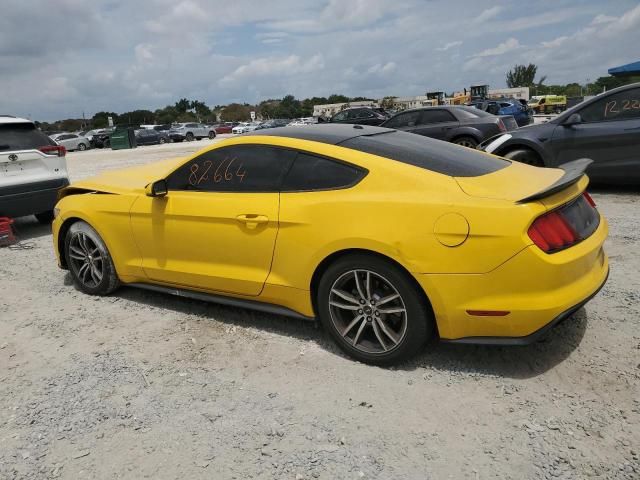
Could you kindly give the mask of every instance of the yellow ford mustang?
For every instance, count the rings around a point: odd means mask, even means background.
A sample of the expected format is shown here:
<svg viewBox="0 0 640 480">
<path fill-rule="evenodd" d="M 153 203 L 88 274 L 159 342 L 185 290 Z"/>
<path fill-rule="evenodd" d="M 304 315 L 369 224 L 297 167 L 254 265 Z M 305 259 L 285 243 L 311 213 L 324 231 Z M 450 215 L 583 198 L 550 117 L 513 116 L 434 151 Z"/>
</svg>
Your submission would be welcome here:
<svg viewBox="0 0 640 480">
<path fill-rule="evenodd" d="M 124 284 L 306 318 L 318 317 L 344 351 L 363 362 L 386 364 L 414 355 L 433 335 L 448 341 L 505 344 L 526 344 L 575 311 L 597 292 L 608 276 L 608 262 L 603 249 L 608 227 L 585 190 L 588 180 L 582 173 L 588 161 L 575 161 L 563 170 L 535 168 L 425 137 L 384 128 L 347 125 L 322 125 L 264 130 L 223 141 L 192 156 L 104 174 L 71 185 L 61 193 L 53 226 L 55 251 L 61 268 L 69 269 L 78 287 L 86 293 L 105 296 Z"/>
</svg>

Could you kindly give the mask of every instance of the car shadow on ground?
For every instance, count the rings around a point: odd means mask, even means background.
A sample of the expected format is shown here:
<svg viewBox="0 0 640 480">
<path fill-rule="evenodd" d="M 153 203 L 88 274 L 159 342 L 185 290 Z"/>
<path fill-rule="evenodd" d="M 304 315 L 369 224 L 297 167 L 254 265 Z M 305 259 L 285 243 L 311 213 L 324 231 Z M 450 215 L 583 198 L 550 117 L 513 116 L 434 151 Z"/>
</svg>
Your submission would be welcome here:
<svg viewBox="0 0 640 480">
<path fill-rule="evenodd" d="M 418 356 L 404 363 L 390 368 L 404 371 L 423 370 L 435 370 L 469 376 L 479 375 L 521 379 L 539 376 L 564 361 L 580 344 L 587 327 L 587 312 L 582 308 L 571 317 L 552 329 L 539 341 L 530 345 L 508 347 L 453 344 L 434 341 L 429 343 Z M 338 348 L 328 334 L 317 322 L 307 321 L 175 296 L 136 288 L 125 288 L 119 290 L 114 294 L 125 299 L 155 307 L 216 320 L 225 324 L 257 329 L 306 341 L 312 341 L 325 351 L 348 359 Z"/>
<path fill-rule="evenodd" d="M 32 240 L 47 235 L 51 235 L 52 231 L 51 224 L 42 224 L 33 216 L 27 216 L 14 219 L 13 228 L 17 238 L 20 241 Z"/>
<path fill-rule="evenodd" d="M 498 346 L 470 345 L 436 342 L 430 344 L 424 352 L 406 365 L 400 366 L 401 369 L 429 368 L 453 373 L 501 377 L 519 379 L 535 377 L 544 373 L 566 360 L 580 344 L 584 336 L 588 322 L 587 310 L 583 307 L 563 322 L 550 330 L 538 341 L 526 346 Z"/>
</svg>

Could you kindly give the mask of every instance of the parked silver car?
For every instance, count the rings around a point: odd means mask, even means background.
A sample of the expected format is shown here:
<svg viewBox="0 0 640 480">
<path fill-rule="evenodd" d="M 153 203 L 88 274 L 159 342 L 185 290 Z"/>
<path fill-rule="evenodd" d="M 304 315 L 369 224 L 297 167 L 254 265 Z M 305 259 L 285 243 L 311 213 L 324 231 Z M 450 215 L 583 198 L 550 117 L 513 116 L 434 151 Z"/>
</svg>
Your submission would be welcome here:
<svg viewBox="0 0 640 480">
<path fill-rule="evenodd" d="M 172 125 L 171 129 L 169 132 L 169 137 L 174 141 L 180 142 L 184 140 L 191 141 L 195 139 L 199 140 L 203 138 L 208 138 L 213 139 L 216 135 L 215 129 L 206 125 L 197 123 L 180 123 Z"/>
<path fill-rule="evenodd" d="M 50 136 L 51 139 L 55 141 L 59 145 L 64 146 L 68 151 L 77 150 L 84 151 L 90 147 L 90 141 L 88 138 L 72 133 L 62 133 L 56 134 Z"/>
</svg>

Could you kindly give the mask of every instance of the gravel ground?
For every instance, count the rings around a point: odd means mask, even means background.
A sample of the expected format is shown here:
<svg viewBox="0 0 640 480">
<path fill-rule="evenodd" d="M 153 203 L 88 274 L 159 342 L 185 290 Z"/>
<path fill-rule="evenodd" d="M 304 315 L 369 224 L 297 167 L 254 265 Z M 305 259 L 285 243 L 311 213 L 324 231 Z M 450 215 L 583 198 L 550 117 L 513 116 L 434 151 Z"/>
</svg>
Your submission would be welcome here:
<svg viewBox="0 0 640 480">
<path fill-rule="evenodd" d="M 32 250 L 0 249 L 0 479 L 45 478 L 139 478 L 418 479 L 557 478 L 640 479 L 640 259 L 640 203 L 637 191 L 596 190 L 594 197 L 612 227 L 606 247 L 612 263 L 609 282 L 595 299 L 541 342 L 526 347 L 512 348 L 435 344 L 411 362 L 392 369 L 370 367 L 344 358 L 325 333 L 313 324 L 128 288 L 104 298 L 88 297 L 75 290 L 67 273 L 56 268 L 49 229 L 28 218 L 16 223 L 22 238 L 34 245 Z M 103 170 L 189 153 L 210 141 L 140 148 L 132 151 L 91 151 L 68 154 L 69 172 L 74 180 Z"/>
</svg>

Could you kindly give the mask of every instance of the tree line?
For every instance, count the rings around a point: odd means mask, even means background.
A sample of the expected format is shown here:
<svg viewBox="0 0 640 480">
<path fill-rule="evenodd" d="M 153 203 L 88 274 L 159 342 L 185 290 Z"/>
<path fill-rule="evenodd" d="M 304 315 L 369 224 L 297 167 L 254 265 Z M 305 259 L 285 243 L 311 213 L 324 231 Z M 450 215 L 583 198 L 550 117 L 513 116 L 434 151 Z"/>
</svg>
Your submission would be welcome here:
<svg viewBox="0 0 640 480">
<path fill-rule="evenodd" d="M 108 117 L 112 117 L 114 125 L 168 124 L 179 122 L 195 122 L 210 123 L 218 121 L 244 121 L 250 119 L 250 111 L 255 111 L 258 116 L 264 119 L 277 118 L 296 118 L 312 116 L 314 106 L 320 104 L 343 103 L 373 100 L 365 97 L 350 97 L 340 94 L 333 94 L 326 97 L 313 97 L 300 100 L 291 95 L 287 95 L 280 99 L 267 99 L 255 105 L 244 103 L 234 103 L 209 107 L 202 101 L 182 98 L 173 104 L 153 111 L 142 109 L 121 113 L 102 111 L 97 113 L 90 119 L 67 119 L 51 123 L 35 122 L 43 131 L 75 131 L 89 129 L 103 128 L 108 126 Z M 560 84 L 549 85 L 545 84 L 547 76 L 541 76 L 536 80 L 538 68 L 535 64 L 516 65 L 506 73 L 506 82 L 508 87 L 530 87 L 530 95 L 565 95 L 570 98 L 596 94 L 627 84 L 640 81 L 640 76 L 622 78 L 610 76 L 600 77 L 593 82 Z M 395 97 L 385 97 L 382 102 L 383 107 L 391 108 Z"/>
<path fill-rule="evenodd" d="M 154 111 L 142 109 L 121 113 L 105 111 L 98 112 L 90 119 L 68 119 L 50 123 L 44 122 L 35 122 L 41 129 L 47 131 L 59 130 L 64 131 L 75 131 L 79 130 L 104 128 L 108 126 L 108 117 L 112 118 L 115 125 L 168 124 L 179 122 L 195 122 L 210 123 L 218 121 L 245 121 L 249 119 L 251 111 L 255 111 L 257 115 L 264 119 L 279 118 L 296 118 L 312 116 L 314 106 L 319 104 L 338 103 L 372 100 L 364 97 L 350 97 L 340 94 L 333 94 L 327 97 L 313 97 L 300 100 L 291 95 L 287 95 L 280 99 L 271 99 L 265 100 L 256 105 L 245 103 L 233 103 L 226 105 L 217 105 L 211 108 L 201 101 L 182 98 L 172 105 L 168 105 Z"/>
</svg>

